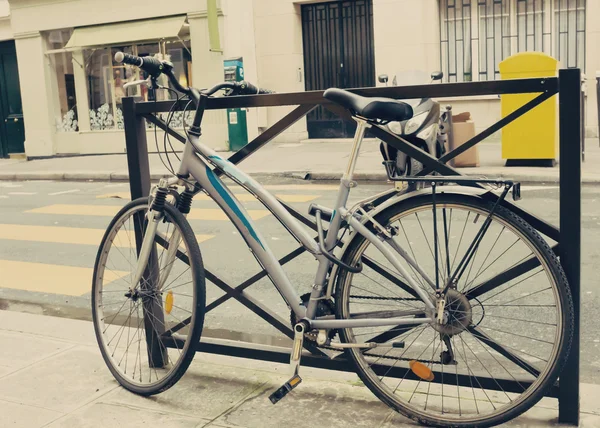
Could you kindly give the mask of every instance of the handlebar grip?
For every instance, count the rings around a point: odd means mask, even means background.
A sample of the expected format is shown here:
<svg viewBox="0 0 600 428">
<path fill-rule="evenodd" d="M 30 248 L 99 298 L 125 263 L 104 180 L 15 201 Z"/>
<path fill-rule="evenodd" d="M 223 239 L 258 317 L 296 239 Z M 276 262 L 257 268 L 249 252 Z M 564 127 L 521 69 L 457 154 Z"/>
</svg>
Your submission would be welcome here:
<svg viewBox="0 0 600 428">
<path fill-rule="evenodd" d="M 251 83 L 246 81 L 241 81 L 243 82 L 239 82 L 239 94 L 242 95 L 268 94 L 270 94 L 274 92 L 272 91 L 256 87 L 256 86 Z"/>
<path fill-rule="evenodd" d="M 137 56 L 128 54 L 121 52 L 117 52 L 114 58 L 116 62 L 121 63 L 133 65 L 138 67 L 153 76 L 156 77 L 162 73 L 163 69 L 163 63 L 156 58 L 148 56 L 142 58 Z"/>
</svg>

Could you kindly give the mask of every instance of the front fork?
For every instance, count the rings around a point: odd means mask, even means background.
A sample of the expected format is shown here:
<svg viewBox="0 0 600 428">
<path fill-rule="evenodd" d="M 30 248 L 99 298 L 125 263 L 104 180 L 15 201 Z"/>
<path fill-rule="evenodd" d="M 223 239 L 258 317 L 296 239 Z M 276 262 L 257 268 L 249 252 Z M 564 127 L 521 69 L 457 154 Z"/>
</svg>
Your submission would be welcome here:
<svg viewBox="0 0 600 428">
<path fill-rule="evenodd" d="M 147 224 L 138 258 L 138 262 L 132 284 L 134 285 L 133 292 L 137 291 L 153 249 L 159 223 L 164 219 L 164 206 L 168 192 L 169 180 L 162 179 L 156 189 L 154 199 L 147 215 Z M 156 290 L 161 290 L 172 269 L 182 237 L 180 231 L 175 227 L 173 233 L 169 236 L 164 237 L 168 244 L 167 252 L 162 258 L 158 273 L 160 273 Z M 183 198 L 185 206 L 178 207 L 182 212 L 185 218 L 189 212 L 191 203 L 192 191 L 186 190 Z"/>
</svg>

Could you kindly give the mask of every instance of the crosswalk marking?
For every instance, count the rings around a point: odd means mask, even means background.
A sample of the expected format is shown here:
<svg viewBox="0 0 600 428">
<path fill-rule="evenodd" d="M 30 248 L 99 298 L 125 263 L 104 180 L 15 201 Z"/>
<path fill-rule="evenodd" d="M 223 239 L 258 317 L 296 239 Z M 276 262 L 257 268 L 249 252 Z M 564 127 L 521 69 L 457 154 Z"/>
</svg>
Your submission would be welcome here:
<svg viewBox="0 0 600 428">
<path fill-rule="evenodd" d="M 93 273 L 93 268 L 88 268 L 17 261 L 0 260 L 0 271 L 2 275 L 0 281 L 0 287 L 5 288 L 74 296 L 81 296 L 90 292 Z M 105 284 L 116 280 L 129 274 L 129 272 L 106 270 L 105 275 Z"/>
<path fill-rule="evenodd" d="M 293 203 L 304 203 L 312 201 L 318 198 L 319 195 L 288 194 L 287 194 L 280 194 L 275 195 L 284 202 Z M 127 200 L 130 200 L 130 192 L 113 192 L 95 196 L 98 199 L 106 199 L 115 198 Z M 248 193 L 234 195 L 240 202 L 252 202 L 257 200 L 254 196 Z M 194 201 L 204 201 L 213 200 L 207 195 L 202 193 L 195 196 Z"/>
<path fill-rule="evenodd" d="M 118 206 L 96 205 L 81 205 L 55 204 L 26 211 L 26 213 L 49 214 L 71 215 L 92 216 L 104 216 L 113 217 L 122 207 Z M 229 220 L 225 213 L 219 209 L 192 209 L 188 215 L 188 219 L 218 221 L 227 221 Z M 248 214 L 253 220 L 257 220 L 267 216 L 270 214 L 268 210 L 247 210 Z"/>
<path fill-rule="evenodd" d="M 99 246 L 105 231 L 106 230 L 100 229 L 65 227 L 9 224 L 0 224 L 0 239 L 10 240 L 57 243 Z M 135 237 L 128 235 L 126 231 L 121 231 L 113 242 L 115 246 L 129 248 L 135 246 Z M 202 235 L 196 235 L 198 243 L 206 241 L 214 237 L 214 235 Z"/>
<path fill-rule="evenodd" d="M 8 192 L 8 195 L 35 195 L 38 193 L 34 192 Z"/>
<path fill-rule="evenodd" d="M 62 195 L 63 194 L 75 193 L 80 191 L 80 189 L 71 189 L 73 190 L 68 190 L 55 192 L 47 194 L 50 196 Z"/>
</svg>

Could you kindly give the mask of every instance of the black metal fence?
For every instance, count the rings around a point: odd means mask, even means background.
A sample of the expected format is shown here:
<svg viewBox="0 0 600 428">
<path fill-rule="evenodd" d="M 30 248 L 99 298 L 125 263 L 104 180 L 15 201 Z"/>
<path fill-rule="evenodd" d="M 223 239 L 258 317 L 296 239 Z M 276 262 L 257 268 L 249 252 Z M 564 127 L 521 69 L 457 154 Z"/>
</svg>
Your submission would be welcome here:
<svg viewBox="0 0 600 428">
<path fill-rule="evenodd" d="M 371 127 L 371 134 L 424 164 L 421 176 L 435 171 L 443 175 L 461 175 L 459 171 L 447 165 L 448 162 L 537 106 L 557 94 L 559 98 L 560 146 L 560 212 L 569 215 L 561 215 L 559 228 L 507 201 L 502 203 L 529 223 L 537 230 L 557 243 L 554 248 L 566 273 L 572 293 L 575 307 L 575 324 L 574 337 L 570 355 L 559 381 L 548 390 L 547 396 L 559 398 L 559 422 L 577 425 L 579 420 L 579 342 L 581 210 L 581 73 L 579 69 L 560 70 L 559 77 L 401 87 L 363 88 L 352 91 L 367 96 L 382 96 L 400 99 L 528 93 L 538 94 L 535 98 L 438 160 L 399 137 L 378 126 Z M 228 159 L 235 164 L 249 156 L 320 105 L 343 117 L 348 117 L 349 113 L 324 99 L 322 90 L 296 93 L 213 98 L 209 100 L 207 109 L 216 109 L 297 105 L 297 107 Z M 135 198 L 148 195 L 150 190 L 150 176 L 145 123 L 146 119 L 184 143 L 185 137 L 167 126 L 154 113 L 169 111 L 174 106 L 172 101 L 136 103 L 133 98 L 124 98 L 123 105 L 131 195 Z M 207 267 L 205 278 L 224 291 L 224 295 L 207 305 L 207 313 L 233 298 L 262 318 L 286 336 L 294 337 L 289 323 L 244 291 L 268 274 L 263 270 L 235 286 L 229 284 Z M 290 350 L 248 343 L 208 338 L 202 338 L 198 351 L 284 363 L 289 363 Z M 305 342 L 306 351 L 302 358 L 303 365 L 345 371 L 353 371 L 353 365 L 341 356 L 331 359 L 313 345 Z M 533 269 L 522 263 L 489 280 L 499 286 Z M 317 227 L 313 220 L 283 203 L 293 216 L 315 231 Z M 288 263 L 306 251 L 301 246 L 279 259 L 281 264 Z M 392 281 L 396 277 L 372 262 L 369 266 Z M 502 388 L 507 391 L 514 390 L 515 380 L 501 380 Z M 401 377 L 408 375 L 406 369 L 396 368 L 394 375 Z M 498 384 L 490 379 L 481 385 L 493 389 Z M 493 200 L 499 198 L 489 191 L 483 196 Z M 182 110 L 186 103 L 181 101 L 176 108 Z M 466 380 L 457 378 L 458 385 Z"/>
</svg>

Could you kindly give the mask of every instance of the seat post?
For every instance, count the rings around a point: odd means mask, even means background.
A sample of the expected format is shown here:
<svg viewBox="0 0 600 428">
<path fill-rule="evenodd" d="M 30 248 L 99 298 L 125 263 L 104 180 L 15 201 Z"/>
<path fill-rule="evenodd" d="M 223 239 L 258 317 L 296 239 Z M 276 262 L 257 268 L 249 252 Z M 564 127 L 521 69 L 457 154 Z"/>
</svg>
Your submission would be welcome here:
<svg viewBox="0 0 600 428">
<path fill-rule="evenodd" d="M 357 159 L 359 154 L 361 145 L 366 129 L 370 127 L 366 120 L 361 118 L 355 117 L 353 119 L 357 122 L 357 126 L 356 130 L 349 160 L 347 167 L 341 180 L 352 181 L 354 171 L 356 164 Z"/>
</svg>

